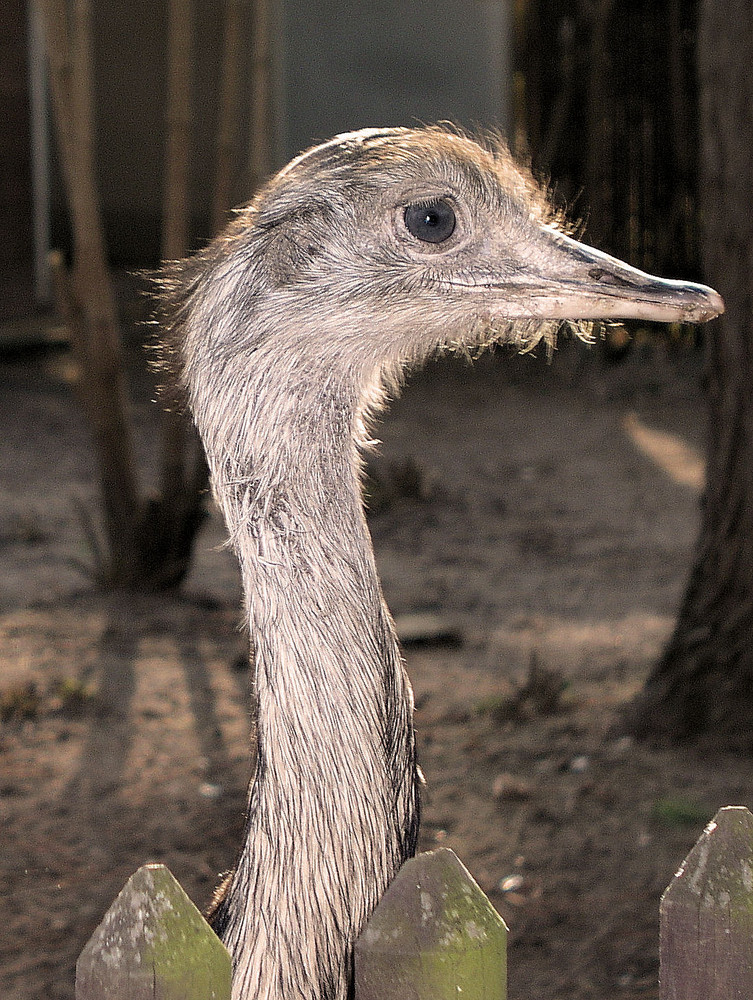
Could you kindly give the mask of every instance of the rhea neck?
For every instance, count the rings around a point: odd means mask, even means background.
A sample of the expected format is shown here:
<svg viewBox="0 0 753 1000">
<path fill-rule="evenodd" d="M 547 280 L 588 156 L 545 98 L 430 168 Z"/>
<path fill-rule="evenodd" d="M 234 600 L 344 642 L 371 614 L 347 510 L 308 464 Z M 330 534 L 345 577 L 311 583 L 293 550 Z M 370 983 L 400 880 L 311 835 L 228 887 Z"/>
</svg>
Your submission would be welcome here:
<svg viewBox="0 0 753 1000">
<path fill-rule="evenodd" d="M 252 628 L 266 628 L 268 614 L 274 621 L 275 611 L 269 588 L 291 586 L 303 612 L 312 605 L 320 616 L 335 613 L 343 598 L 342 587 L 368 588 L 362 598 L 379 598 L 373 554 L 363 514 L 358 473 L 358 396 L 353 387 L 320 380 L 316 373 L 293 368 L 288 374 L 273 370 L 249 380 L 238 379 L 223 398 L 238 416 L 221 453 L 210 457 L 215 491 L 222 506 L 240 564 Z"/>
<path fill-rule="evenodd" d="M 233 999 L 281 1000 L 284 995 L 313 1000 L 346 1000 L 352 944 L 401 863 L 415 851 L 418 822 L 418 786 L 412 718 L 413 700 L 379 582 L 361 502 L 357 444 L 362 413 L 376 379 L 356 378 L 353 365 L 344 371 L 278 341 L 267 350 L 262 343 L 230 356 L 213 350 L 214 363 L 200 366 L 212 379 L 196 381 L 192 407 L 206 447 L 215 493 L 222 507 L 240 563 L 254 655 L 257 705 L 257 770 L 251 787 L 244 845 L 234 875 L 219 906 L 215 925 L 234 958 Z"/>
<path fill-rule="evenodd" d="M 230 378 L 225 385 L 234 406 L 248 408 L 231 449 L 210 458 L 215 486 L 240 561 L 254 655 L 257 703 L 258 766 L 251 796 L 246 852 L 263 858 L 268 830 L 284 840 L 284 826 L 294 814 L 299 834 L 294 842 L 311 864 L 350 873 L 353 885 L 336 890 L 343 899 L 354 896 L 341 919 L 356 932 L 405 858 L 414 852 L 418 820 L 417 779 L 412 718 L 413 700 L 388 611 L 383 599 L 362 507 L 358 469 L 357 438 L 364 395 L 352 382 L 306 365 L 281 383 L 278 372 L 255 369 L 251 379 Z M 274 844 L 264 864 L 282 864 Z M 312 891 L 304 881 L 299 892 Z"/>
<path fill-rule="evenodd" d="M 295 729 L 300 746 L 287 748 L 295 759 L 310 748 L 303 736 L 309 726 L 312 740 L 341 742 L 346 760 L 371 742 L 375 756 L 381 747 L 387 750 L 386 768 L 390 769 L 395 727 L 410 730 L 410 695 L 389 616 L 381 594 L 372 548 L 363 513 L 358 472 L 358 436 L 367 389 L 350 368 L 338 377 L 327 363 L 317 366 L 310 356 L 282 358 L 258 349 L 242 360 L 244 369 L 230 364 L 215 372 L 222 382 L 207 398 L 222 401 L 223 412 L 235 414 L 233 421 L 206 420 L 214 435 L 220 426 L 223 439 L 205 436 L 216 495 L 222 506 L 240 564 L 256 668 L 260 756 L 287 752 L 277 735 L 265 745 L 271 731 Z M 280 765 L 301 773 L 294 761 L 280 761 Z M 314 753 L 304 759 L 307 767 L 316 762 Z"/>
</svg>

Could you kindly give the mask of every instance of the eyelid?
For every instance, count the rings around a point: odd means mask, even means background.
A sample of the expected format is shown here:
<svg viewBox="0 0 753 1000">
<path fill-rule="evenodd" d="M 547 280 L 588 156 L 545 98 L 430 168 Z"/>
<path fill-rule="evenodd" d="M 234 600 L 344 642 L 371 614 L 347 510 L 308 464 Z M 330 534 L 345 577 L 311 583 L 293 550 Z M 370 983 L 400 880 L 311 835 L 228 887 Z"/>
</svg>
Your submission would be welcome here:
<svg viewBox="0 0 753 1000">
<path fill-rule="evenodd" d="M 455 205 L 454 199 L 446 195 L 440 195 L 436 196 L 428 196 L 409 201 L 404 207 L 408 208 L 412 207 L 423 208 L 441 203 L 446 203 L 454 209 Z"/>
<path fill-rule="evenodd" d="M 413 208 L 429 208 L 438 204 L 446 204 L 455 212 L 456 216 L 459 215 L 457 204 L 455 200 L 451 195 L 445 194 L 436 194 L 409 200 L 403 207 L 404 209 Z"/>
</svg>

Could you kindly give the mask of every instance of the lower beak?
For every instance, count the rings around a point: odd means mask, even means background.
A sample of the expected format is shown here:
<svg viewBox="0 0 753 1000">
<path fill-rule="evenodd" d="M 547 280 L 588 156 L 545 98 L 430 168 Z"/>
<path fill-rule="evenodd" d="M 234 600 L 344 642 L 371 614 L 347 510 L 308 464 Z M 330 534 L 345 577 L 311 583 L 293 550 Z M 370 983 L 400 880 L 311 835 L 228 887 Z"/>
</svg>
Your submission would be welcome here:
<svg viewBox="0 0 753 1000">
<path fill-rule="evenodd" d="M 724 313 L 724 301 L 716 291 L 705 285 L 664 279 L 648 274 L 602 252 L 557 232 L 546 230 L 546 248 L 537 262 L 531 261 L 504 285 L 506 311 L 512 316 L 557 320 L 640 319 L 659 322 L 702 323 Z M 494 288 L 504 287 L 493 282 Z"/>
</svg>

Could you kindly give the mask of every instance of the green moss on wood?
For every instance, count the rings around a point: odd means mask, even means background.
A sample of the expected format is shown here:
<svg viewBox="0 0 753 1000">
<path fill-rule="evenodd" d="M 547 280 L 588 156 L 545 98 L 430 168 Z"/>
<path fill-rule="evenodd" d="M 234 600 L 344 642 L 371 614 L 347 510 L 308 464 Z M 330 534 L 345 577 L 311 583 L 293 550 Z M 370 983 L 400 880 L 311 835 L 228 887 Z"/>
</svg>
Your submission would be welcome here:
<svg viewBox="0 0 753 1000">
<path fill-rule="evenodd" d="M 146 865 L 133 875 L 111 907 L 81 954 L 77 966 L 77 1000 L 99 1000 L 127 996 L 129 1000 L 139 1000 L 158 996 L 163 1000 L 230 1000 L 231 961 L 227 951 L 167 868 L 160 865 Z"/>
<path fill-rule="evenodd" d="M 503 1000 L 506 994 L 506 928 L 504 922 L 452 851 L 442 850 L 419 856 L 406 863 L 374 912 L 356 946 L 356 995 L 361 1000 L 411 997 L 415 1000 L 458 1000 Z"/>
</svg>

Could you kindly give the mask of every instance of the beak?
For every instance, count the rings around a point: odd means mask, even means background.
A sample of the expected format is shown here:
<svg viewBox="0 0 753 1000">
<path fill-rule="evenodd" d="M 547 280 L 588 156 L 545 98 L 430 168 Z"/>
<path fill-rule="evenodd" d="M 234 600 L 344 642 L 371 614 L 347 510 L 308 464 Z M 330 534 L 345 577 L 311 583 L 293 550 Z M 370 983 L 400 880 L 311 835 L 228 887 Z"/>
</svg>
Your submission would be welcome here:
<svg viewBox="0 0 753 1000">
<path fill-rule="evenodd" d="M 502 283 L 493 280 L 485 286 L 502 292 L 505 299 L 505 313 L 511 318 L 533 318 L 557 320 L 639 319 L 662 322 L 703 323 L 724 312 L 724 301 L 716 291 L 705 285 L 664 279 L 645 273 L 615 258 L 553 230 L 542 230 L 544 242 L 516 273 Z"/>
</svg>

